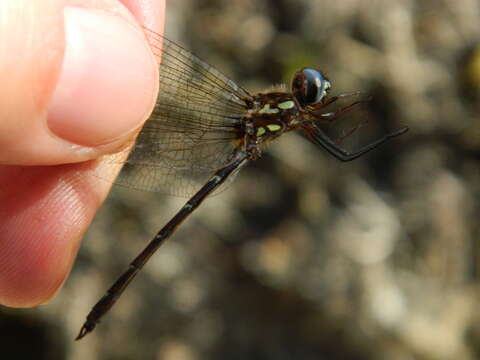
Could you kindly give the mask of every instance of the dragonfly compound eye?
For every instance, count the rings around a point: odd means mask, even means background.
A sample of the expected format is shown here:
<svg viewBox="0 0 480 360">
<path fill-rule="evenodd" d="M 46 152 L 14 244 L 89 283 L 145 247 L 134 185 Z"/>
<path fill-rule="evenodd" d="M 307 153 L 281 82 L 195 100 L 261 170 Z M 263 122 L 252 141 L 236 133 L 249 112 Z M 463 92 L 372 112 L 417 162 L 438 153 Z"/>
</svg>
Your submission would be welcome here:
<svg viewBox="0 0 480 360">
<path fill-rule="evenodd" d="M 331 83 L 320 71 L 309 68 L 304 68 L 295 73 L 292 83 L 292 92 L 299 103 L 303 106 L 312 105 L 321 101 L 326 96 L 328 91 L 331 87 Z"/>
</svg>

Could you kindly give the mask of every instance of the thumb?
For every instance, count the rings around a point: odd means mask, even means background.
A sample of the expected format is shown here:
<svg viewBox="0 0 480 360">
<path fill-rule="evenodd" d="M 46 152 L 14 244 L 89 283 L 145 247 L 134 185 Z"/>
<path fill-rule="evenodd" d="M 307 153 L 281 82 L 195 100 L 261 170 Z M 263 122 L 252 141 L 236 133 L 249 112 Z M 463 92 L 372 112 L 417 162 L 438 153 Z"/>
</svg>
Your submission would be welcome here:
<svg viewBox="0 0 480 360">
<path fill-rule="evenodd" d="M 156 63 L 141 30 L 137 27 L 132 15 L 115 0 L 94 1 L 84 0 L 44 0 L 40 1 L 20 0 L 1 0 L 0 5 L 0 127 L 0 164 L 33 165 L 46 165 L 84 161 L 114 150 L 123 142 L 130 137 L 148 116 L 154 104 L 157 87 L 157 74 Z M 67 6 L 74 2 L 76 6 Z"/>
</svg>

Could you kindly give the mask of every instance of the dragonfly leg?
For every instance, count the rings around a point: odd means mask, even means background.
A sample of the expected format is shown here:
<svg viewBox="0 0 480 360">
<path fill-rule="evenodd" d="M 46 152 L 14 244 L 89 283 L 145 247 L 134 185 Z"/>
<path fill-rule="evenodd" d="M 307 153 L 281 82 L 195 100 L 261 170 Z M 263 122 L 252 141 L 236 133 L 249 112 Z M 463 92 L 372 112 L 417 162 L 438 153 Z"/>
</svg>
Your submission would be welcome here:
<svg viewBox="0 0 480 360">
<path fill-rule="evenodd" d="M 304 128 L 304 129 L 308 137 L 315 143 L 319 145 L 329 152 L 333 156 L 339 160 L 345 162 L 353 160 L 376 148 L 390 139 L 398 136 L 408 131 L 408 127 L 404 127 L 388 134 L 354 152 L 350 152 L 346 151 L 340 147 L 326 135 L 323 131 L 313 124 L 309 124 L 311 125 Z"/>
</svg>

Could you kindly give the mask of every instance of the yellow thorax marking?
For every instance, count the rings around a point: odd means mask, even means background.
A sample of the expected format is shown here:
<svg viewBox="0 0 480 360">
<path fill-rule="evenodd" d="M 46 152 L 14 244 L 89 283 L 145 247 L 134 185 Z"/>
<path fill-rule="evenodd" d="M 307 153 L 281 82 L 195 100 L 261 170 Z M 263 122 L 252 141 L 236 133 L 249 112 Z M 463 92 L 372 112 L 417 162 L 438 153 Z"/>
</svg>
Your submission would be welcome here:
<svg viewBox="0 0 480 360">
<path fill-rule="evenodd" d="M 264 127 L 261 127 L 257 128 L 256 136 L 259 137 L 263 136 L 266 132 L 266 131 Z"/>
<path fill-rule="evenodd" d="M 294 108 L 295 104 L 292 100 L 289 100 L 278 104 L 278 108 L 279 108 L 283 110 Z"/>
<path fill-rule="evenodd" d="M 275 108 L 270 108 L 270 104 L 266 104 L 259 112 L 261 114 L 275 114 L 279 112 L 279 109 Z"/>
<path fill-rule="evenodd" d="M 282 127 L 280 125 L 276 124 L 268 124 L 267 126 L 268 130 L 273 131 L 271 132 L 275 132 L 281 130 Z"/>
</svg>

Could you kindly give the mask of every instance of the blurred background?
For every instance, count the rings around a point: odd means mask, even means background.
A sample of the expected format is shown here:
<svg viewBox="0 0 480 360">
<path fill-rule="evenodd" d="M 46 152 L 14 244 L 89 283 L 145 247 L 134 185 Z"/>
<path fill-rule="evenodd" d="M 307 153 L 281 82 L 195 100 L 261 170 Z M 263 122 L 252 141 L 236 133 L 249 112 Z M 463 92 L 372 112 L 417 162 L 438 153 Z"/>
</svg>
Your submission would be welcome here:
<svg viewBox="0 0 480 360">
<path fill-rule="evenodd" d="M 360 90 L 374 98 L 368 106 L 369 126 L 376 137 L 407 124 L 411 131 L 352 163 L 341 163 L 298 134 L 288 134 L 272 145 L 261 159 L 245 168 L 228 190 L 207 200 L 151 260 L 96 331 L 78 343 L 73 341 L 88 311 L 144 245 L 183 204 L 186 199 L 115 188 L 86 235 L 76 265 L 63 290 L 48 304 L 32 310 L 0 308 L 0 348 L 3 359 L 150 359 L 173 360 L 234 359 L 480 359 L 479 261 L 480 123 L 480 3 L 476 0 L 343 0 L 339 1 L 277 0 L 169 1 L 166 34 L 254 93 L 281 82 L 288 84 L 295 70 L 305 66 L 318 67 L 327 73 L 333 84 L 332 94 Z"/>
</svg>

